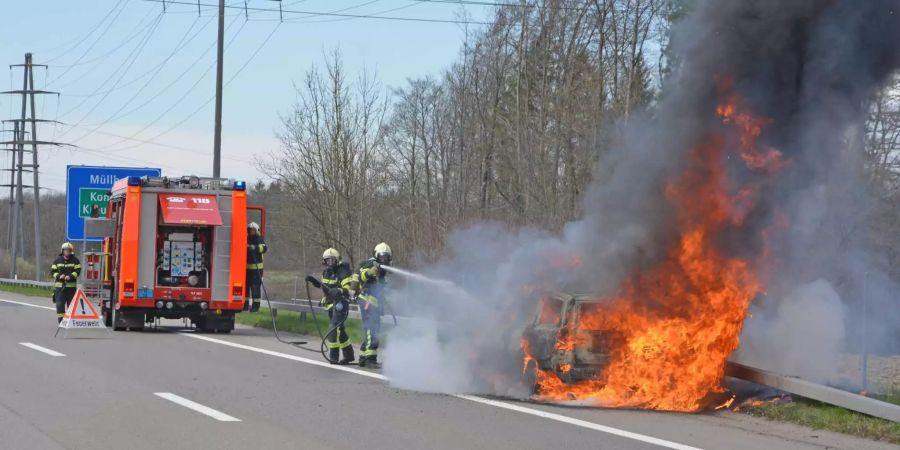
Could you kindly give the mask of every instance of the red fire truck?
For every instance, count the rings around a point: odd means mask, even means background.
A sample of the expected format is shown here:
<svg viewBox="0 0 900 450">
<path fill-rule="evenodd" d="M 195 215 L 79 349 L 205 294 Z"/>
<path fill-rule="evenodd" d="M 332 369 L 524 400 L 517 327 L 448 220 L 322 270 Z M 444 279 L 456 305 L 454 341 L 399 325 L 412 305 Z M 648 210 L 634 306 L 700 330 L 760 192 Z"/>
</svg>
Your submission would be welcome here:
<svg viewBox="0 0 900 450">
<path fill-rule="evenodd" d="M 199 331 L 229 333 L 234 327 L 234 316 L 243 309 L 245 298 L 245 284 L 248 212 L 258 211 L 262 232 L 265 222 L 265 210 L 247 205 L 246 184 L 240 181 L 193 177 L 170 178 L 169 177 L 127 177 L 117 181 L 112 188 L 107 213 L 109 232 L 103 243 L 105 257 L 103 274 L 104 284 L 109 291 L 108 300 L 102 301 L 101 308 L 107 325 L 117 330 L 139 330 L 159 318 L 189 319 Z M 115 305 L 115 311 L 111 311 L 110 304 Z"/>
</svg>

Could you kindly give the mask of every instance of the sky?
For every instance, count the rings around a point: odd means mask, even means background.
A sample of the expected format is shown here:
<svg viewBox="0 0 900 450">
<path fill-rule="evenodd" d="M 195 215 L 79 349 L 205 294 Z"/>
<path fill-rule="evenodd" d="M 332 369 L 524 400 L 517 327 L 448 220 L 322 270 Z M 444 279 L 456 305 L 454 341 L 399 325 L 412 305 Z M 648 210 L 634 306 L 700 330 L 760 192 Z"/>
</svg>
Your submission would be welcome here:
<svg viewBox="0 0 900 450">
<path fill-rule="evenodd" d="M 25 52 L 33 53 L 34 64 L 47 64 L 49 68 L 35 68 L 35 88 L 61 93 L 37 97 L 37 118 L 57 120 L 64 124 L 38 127 L 38 139 L 72 143 L 75 147 L 39 147 L 41 186 L 64 193 L 66 165 L 161 167 L 165 175 L 211 176 L 214 118 L 216 17 L 215 0 L 200 0 L 199 14 L 196 0 L 167 0 L 164 13 L 161 0 L 9 0 L 0 19 L 0 60 L 6 65 L 23 64 Z M 252 162 L 280 146 L 275 134 L 281 127 L 280 115 L 289 113 L 295 100 L 295 87 L 311 67 L 324 65 L 325 54 L 339 47 L 351 78 L 363 70 L 374 71 L 385 89 L 402 86 L 407 79 L 438 74 L 455 61 L 468 29 L 470 34 L 491 17 L 489 6 L 456 4 L 440 1 L 390 0 L 283 0 L 281 19 L 274 0 L 247 0 L 246 15 L 243 0 L 227 0 L 226 21 L 222 149 L 222 176 L 253 182 L 267 177 Z M 0 118 L 18 118 L 21 113 L 21 96 L 4 95 L 0 97 Z M 11 67 L 0 88 L 22 89 L 22 68 Z M 450 23 L 364 18 L 354 16 L 374 16 L 442 20 Z M 11 156 L 3 152 L 0 169 L 9 169 Z M 3 171 L 1 184 L 7 184 L 8 171 Z"/>
</svg>

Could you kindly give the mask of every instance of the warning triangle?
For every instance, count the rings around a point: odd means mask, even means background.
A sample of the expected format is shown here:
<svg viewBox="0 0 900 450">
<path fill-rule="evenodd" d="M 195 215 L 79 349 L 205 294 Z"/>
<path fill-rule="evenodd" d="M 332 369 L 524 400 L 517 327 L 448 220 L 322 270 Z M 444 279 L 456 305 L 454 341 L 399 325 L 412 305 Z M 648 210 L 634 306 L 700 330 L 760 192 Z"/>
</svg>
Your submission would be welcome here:
<svg viewBox="0 0 900 450">
<path fill-rule="evenodd" d="M 73 329 L 103 329 L 108 331 L 102 322 L 96 308 L 79 287 L 69 305 L 57 329 L 57 335 L 60 329 L 65 330 L 64 337 L 68 337 L 68 330 Z"/>
<path fill-rule="evenodd" d="M 64 319 L 95 320 L 99 321 L 100 319 L 99 315 L 92 303 L 87 298 L 81 289 L 79 288 L 72 300 L 64 316 Z"/>
</svg>

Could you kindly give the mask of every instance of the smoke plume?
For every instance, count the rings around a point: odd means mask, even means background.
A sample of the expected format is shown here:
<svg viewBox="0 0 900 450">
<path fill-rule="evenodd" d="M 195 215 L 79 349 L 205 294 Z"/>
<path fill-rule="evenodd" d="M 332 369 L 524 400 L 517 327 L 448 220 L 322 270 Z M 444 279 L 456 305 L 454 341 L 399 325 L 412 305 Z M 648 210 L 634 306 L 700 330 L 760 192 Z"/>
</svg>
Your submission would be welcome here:
<svg viewBox="0 0 900 450">
<path fill-rule="evenodd" d="M 569 224 L 557 236 L 534 230 L 512 231 L 492 223 L 455 231 L 448 239 L 449 254 L 423 272 L 458 283 L 469 296 L 413 282 L 389 295 L 401 313 L 432 319 L 439 325 L 417 329 L 401 327 L 390 334 L 384 372 L 397 387 L 438 392 L 471 392 L 512 395 L 523 392 L 517 380 L 523 363 L 518 343 L 523 327 L 531 321 L 536 307 L 528 286 L 593 293 L 601 297 L 613 295 L 625 280 L 668 257 L 666 251 L 676 237 L 676 212 L 664 194 L 666 185 L 689 165 L 690 151 L 722 125 L 715 113 L 724 85 L 745 101 L 750 111 L 766 119 L 759 140 L 780 152 L 786 164 L 771 178 L 725 161 L 731 183 L 758 186 L 758 195 L 740 226 L 727 227 L 714 238 L 725 256 L 747 260 L 763 284 L 744 329 L 740 357 L 754 365 L 823 381 L 833 378 L 837 353 L 846 350 L 860 326 L 859 299 L 865 288 L 870 310 L 870 341 L 897 342 L 900 317 L 888 312 L 893 284 L 874 267 L 876 250 L 867 246 L 862 225 L 869 203 L 863 176 L 862 128 L 867 100 L 897 68 L 900 61 L 900 1 L 732 0 L 702 2 L 673 32 L 673 46 L 680 62 L 650 117 L 632 118 L 617 147 L 598 162 L 593 184 L 583 199 L 583 218 Z"/>
</svg>

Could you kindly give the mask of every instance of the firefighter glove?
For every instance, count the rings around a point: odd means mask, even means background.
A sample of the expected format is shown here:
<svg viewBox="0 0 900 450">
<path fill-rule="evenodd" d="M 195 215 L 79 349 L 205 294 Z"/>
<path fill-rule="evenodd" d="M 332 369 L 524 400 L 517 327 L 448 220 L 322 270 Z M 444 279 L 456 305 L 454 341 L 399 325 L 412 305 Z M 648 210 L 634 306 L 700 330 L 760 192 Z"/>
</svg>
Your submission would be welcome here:
<svg viewBox="0 0 900 450">
<path fill-rule="evenodd" d="M 354 273 L 352 276 L 350 283 L 349 288 L 351 292 L 358 292 L 360 285 L 359 275 Z"/>
<path fill-rule="evenodd" d="M 305 281 L 311 284 L 315 287 L 318 288 L 322 288 L 322 285 L 320 281 L 313 276 L 311 275 L 307 275 L 305 279 Z"/>
</svg>

